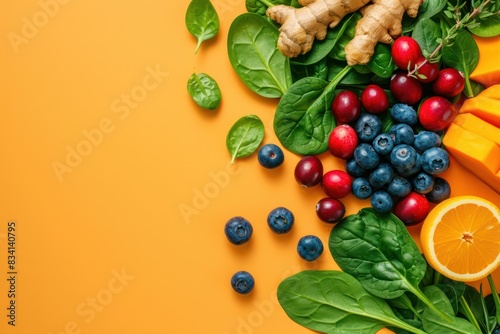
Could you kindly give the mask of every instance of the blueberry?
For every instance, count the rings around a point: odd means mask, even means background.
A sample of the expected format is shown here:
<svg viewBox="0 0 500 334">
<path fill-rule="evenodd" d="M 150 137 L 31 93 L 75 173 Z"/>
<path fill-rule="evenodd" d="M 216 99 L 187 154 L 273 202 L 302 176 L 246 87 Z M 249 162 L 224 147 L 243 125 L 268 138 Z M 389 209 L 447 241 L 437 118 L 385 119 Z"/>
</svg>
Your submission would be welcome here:
<svg viewBox="0 0 500 334">
<path fill-rule="evenodd" d="M 356 122 L 354 128 L 357 134 L 360 141 L 365 142 L 372 142 L 375 137 L 382 132 L 382 123 L 379 117 L 375 115 L 371 114 L 362 114 Z"/>
<path fill-rule="evenodd" d="M 450 162 L 449 155 L 445 150 L 438 147 L 433 147 L 426 150 L 422 153 L 422 169 L 429 174 L 434 175 L 440 174 L 447 170 L 449 166 Z"/>
<path fill-rule="evenodd" d="M 245 271 L 238 271 L 232 276 L 231 281 L 231 285 L 234 290 L 238 293 L 243 294 L 247 294 L 251 292 L 254 287 L 255 283 L 255 281 L 253 277 L 249 272 Z"/>
<path fill-rule="evenodd" d="M 400 175 L 406 178 L 409 178 L 421 171 L 421 155 L 417 153 L 417 158 L 415 163 L 413 166 L 406 168 L 396 168 L 396 170 L 399 174 Z"/>
<path fill-rule="evenodd" d="M 406 178 L 396 174 L 388 185 L 386 189 L 388 193 L 392 195 L 398 197 L 402 197 L 400 198 L 407 196 L 412 190 L 412 186 L 410 181 Z"/>
<path fill-rule="evenodd" d="M 239 216 L 237 216 L 228 220 L 225 225 L 224 231 L 227 238 L 230 242 L 236 245 L 240 245 L 248 242 L 253 232 L 253 228 L 250 222 L 244 218 Z"/>
<path fill-rule="evenodd" d="M 366 143 L 362 143 L 354 150 L 354 158 L 361 167 L 365 169 L 372 169 L 376 167 L 380 162 L 380 157 L 375 151 L 371 145 Z"/>
<path fill-rule="evenodd" d="M 371 204 L 374 210 L 378 212 L 383 213 L 391 211 L 394 205 L 393 200 L 391 196 L 387 191 L 383 190 L 377 190 L 372 194 L 371 199 Z"/>
<path fill-rule="evenodd" d="M 394 175 L 394 171 L 390 164 L 388 163 L 380 163 L 375 170 L 372 171 L 369 175 L 368 179 L 373 188 L 376 189 L 380 188 L 388 184 L 392 179 Z"/>
<path fill-rule="evenodd" d="M 396 168 L 401 168 L 405 169 L 414 166 L 417 161 L 417 153 L 415 149 L 411 146 L 406 144 L 400 144 L 395 146 L 390 155 L 390 161 L 392 165 Z"/>
<path fill-rule="evenodd" d="M 451 193 L 451 188 L 448 182 L 443 178 L 435 176 L 434 181 L 434 186 L 432 190 L 428 193 L 426 195 L 427 199 L 432 203 L 433 203 L 437 204 L 450 197 Z"/>
<path fill-rule="evenodd" d="M 399 123 L 401 124 L 396 124 L 392 126 L 389 130 L 389 134 L 390 134 L 394 141 L 395 145 L 401 144 L 405 144 L 412 145 L 412 144 L 414 140 L 414 132 L 411 126 L 407 125 L 409 124 Z"/>
<path fill-rule="evenodd" d="M 430 131 L 423 131 L 415 135 L 413 144 L 414 148 L 418 151 L 423 152 L 428 149 L 434 147 L 439 147 L 441 144 L 441 138 L 437 133 Z"/>
<path fill-rule="evenodd" d="M 300 257 L 307 261 L 313 261 L 317 259 L 321 255 L 323 251 L 323 244 L 321 240 L 317 236 L 311 235 L 306 235 L 301 238 L 298 243 L 297 250 Z"/>
<path fill-rule="evenodd" d="M 350 176 L 355 177 L 359 177 L 367 174 L 368 170 L 362 167 L 358 164 L 354 158 L 347 160 L 345 166 L 345 170 Z"/>
<path fill-rule="evenodd" d="M 371 185 L 367 178 L 363 177 L 358 177 L 353 180 L 352 185 L 352 192 L 354 196 L 360 199 L 366 199 L 370 197 L 373 192 L 373 189 Z"/>
<path fill-rule="evenodd" d="M 290 231 L 294 223 L 294 216 L 292 212 L 286 208 L 282 207 L 277 207 L 271 211 L 268 215 L 267 220 L 269 226 L 272 231 L 278 234 L 282 234 L 286 233 Z"/>
<path fill-rule="evenodd" d="M 390 154 L 395 144 L 393 139 L 389 134 L 383 133 L 377 136 L 373 141 L 372 145 L 374 150 L 380 155 L 384 156 Z"/>
<path fill-rule="evenodd" d="M 259 149 L 258 156 L 258 160 L 261 165 L 262 166 L 270 169 L 275 168 L 281 165 L 284 161 L 284 154 L 281 148 L 274 144 L 266 144 Z"/>
<path fill-rule="evenodd" d="M 420 172 L 413 176 L 411 180 L 413 188 L 414 191 L 420 194 L 426 194 L 432 190 L 434 186 L 434 177 L 424 172 Z"/>
<path fill-rule="evenodd" d="M 417 113 L 415 109 L 411 106 L 406 104 L 400 103 L 395 103 L 391 109 L 391 116 L 393 120 L 399 123 L 402 123 L 410 125 L 414 125 L 417 123 L 418 119 Z"/>
</svg>

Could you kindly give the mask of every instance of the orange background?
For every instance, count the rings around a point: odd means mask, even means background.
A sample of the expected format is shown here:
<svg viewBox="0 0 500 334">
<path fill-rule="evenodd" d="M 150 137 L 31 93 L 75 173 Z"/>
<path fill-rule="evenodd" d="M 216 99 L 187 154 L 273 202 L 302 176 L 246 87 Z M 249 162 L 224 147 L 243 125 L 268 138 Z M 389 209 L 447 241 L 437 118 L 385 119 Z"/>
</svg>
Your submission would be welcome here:
<svg viewBox="0 0 500 334">
<path fill-rule="evenodd" d="M 326 245 L 330 226 L 318 220 L 313 209 L 322 195 L 320 188 L 302 189 L 294 182 L 293 169 L 299 158 L 287 151 L 284 165 L 273 171 L 259 166 L 255 155 L 229 166 L 230 157 L 225 146 L 226 132 L 237 119 L 248 114 L 259 114 L 266 127 L 265 143 L 278 143 L 271 127 L 276 101 L 259 98 L 242 84 L 230 66 L 226 51 L 226 36 L 231 20 L 245 11 L 244 0 L 213 0 L 221 21 L 220 32 L 214 40 L 205 42 L 195 56 L 196 39 L 185 29 L 184 16 L 189 0 L 172 1 L 22 0 L 0 4 L 0 74 L 1 86 L 0 113 L 0 268 L 0 331 L 4 333 L 42 334 L 105 333 L 309 333 L 288 319 L 275 300 L 276 287 L 282 279 L 302 269 L 325 269 L 336 268 L 327 250 L 317 261 L 310 263 L 300 260 L 295 250 L 298 239 L 305 234 L 317 234 Z M 194 71 L 208 73 L 218 82 L 223 94 L 223 102 L 217 111 L 202 110 L 192 101 L 186 90 L 187 79 Z M 16 221 L 17 318 L 15 327 L 7 326 L 7 224 Z M 453 162 L 445 177 L 452 183 L 453 195 L 470 194 L 479 195 L 500 205 L 500 196 Z M 250 243 L 239 247 L 229 244 L 223 233 L 224 223 L 234 215 L 244 216 L 254 224 L 254 235 Z M 286 206 L 294 212 L 297 222 L 289 235 L 276 236 L 267 228 L 267 213 L 276 206 Z M 229 281 L 234 271 L 249 270 L 256 278 L 256 288 L 250 295 L 240 296 L 232 291 Z M 344 200 L 349 215 L 367 204 L 350 197 Z M 326 170 L 342 167 L 342 163 L 325 153 L 322 158 Z M 418 237 L 418 227 L 413 227 L 412 234 Z"/>
</svg>

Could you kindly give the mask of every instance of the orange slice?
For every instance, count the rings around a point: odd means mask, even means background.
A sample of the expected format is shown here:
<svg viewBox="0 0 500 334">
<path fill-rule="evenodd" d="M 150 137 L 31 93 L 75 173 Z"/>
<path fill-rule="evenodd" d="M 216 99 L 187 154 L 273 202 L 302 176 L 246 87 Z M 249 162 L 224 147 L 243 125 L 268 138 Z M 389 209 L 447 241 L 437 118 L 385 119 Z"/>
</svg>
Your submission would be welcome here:
<svg viewBox="0 0 500 334">
<path fill-rule="evenodd" d="M 477 281 L 491 274 L 500 264 L 500 209 L 488 200 L 475 196 L 455 196 L 440 203 L 433 208 L 422 225 L 420 241 L 424 255 L 428 262 L 436 271 L 449 278 L 459 281 L 466 282 Z"/>
</svg>

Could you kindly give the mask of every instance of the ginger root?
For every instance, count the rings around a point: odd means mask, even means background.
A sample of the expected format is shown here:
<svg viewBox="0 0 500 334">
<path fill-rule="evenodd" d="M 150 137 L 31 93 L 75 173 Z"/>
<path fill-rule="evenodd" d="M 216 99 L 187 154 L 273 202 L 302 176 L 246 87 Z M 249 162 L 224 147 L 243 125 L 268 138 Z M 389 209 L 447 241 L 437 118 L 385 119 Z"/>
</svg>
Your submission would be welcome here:
<svg viewBox="0 0 500 334">
<path fill-rule="evenodd" d="M 405 12 L 411 17 L 415 17 L 424 0 L 371 0 L 372 4 L 367 5 L 370 0 L 298 0 L 303 7 L 299 8 L 283 5 L 272 6 L 266 11 L 267 16 L 281 25 L 278 46 L 281 52 L 288 57 L 294 57 L 306 53 L 310 50 L 315 39 L 321 40 L 326 37 L 328 27 L 333 28 L 349 13 L 359 10 L 363 16 L 356 25 L 355 36 L 346 47 L 346 58 L 349 65 L 366 64 L 374 53 L 375 45 L 380 42 L 389 44 L 402 33 L 401 21 Z"/>
</svg>

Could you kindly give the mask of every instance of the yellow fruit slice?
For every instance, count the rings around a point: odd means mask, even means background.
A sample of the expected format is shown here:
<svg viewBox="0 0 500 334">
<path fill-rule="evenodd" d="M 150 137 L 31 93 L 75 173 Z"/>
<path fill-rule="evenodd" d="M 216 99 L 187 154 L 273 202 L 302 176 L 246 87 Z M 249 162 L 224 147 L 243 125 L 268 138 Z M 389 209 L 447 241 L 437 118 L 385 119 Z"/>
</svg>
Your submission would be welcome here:
<svg viewBox="0 0 500 334">
<path fill-rule="evenodd" d="M 440 203 L 433 208 L 422 225 L 420 240 L 423 253 L 428 262 L 436 271 L 449 278 L 459 281 L 466 282 L 477 281 L 491 274 L 500 264 L 500 209 L 490 201 L 476 196 L 455 196 Z"/>
</svg>

